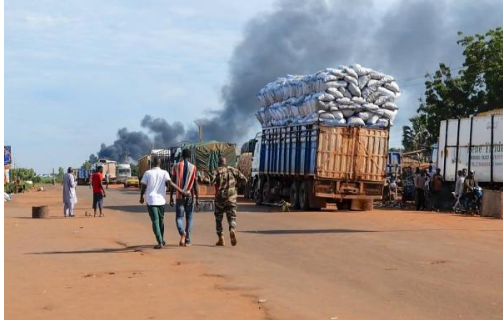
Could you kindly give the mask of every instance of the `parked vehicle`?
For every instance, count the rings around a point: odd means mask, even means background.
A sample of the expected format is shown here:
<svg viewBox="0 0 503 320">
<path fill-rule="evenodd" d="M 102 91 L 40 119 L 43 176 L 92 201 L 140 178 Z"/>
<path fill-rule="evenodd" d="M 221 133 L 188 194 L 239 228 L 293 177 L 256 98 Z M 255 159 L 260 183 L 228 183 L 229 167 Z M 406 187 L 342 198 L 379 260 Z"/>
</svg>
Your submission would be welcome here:
<svg viewBox="0 0 503 320">
<path fill-rule="evenodd" d="M 155 157 L 159 157 L 161 160 L 161 168 L 171 172 L 171 168 L 174 160 L 173 159 L 174 155 L 172 149 L 153 149 L 151 153 L 142 157 L 138 160 L 138 177 L 140 181 L 147 170 L 151 169 L 151 160 Z"/>
<path fill-rule="evenodd" d="M 473 214 L 480 215 L 481 206 L 482 202 L 483 192 L 482 188 L 478 186 L 473 188 L 473 191 L 466 194 L 461 197 L 460 201 L 460 205 L 455 208 L 455 213 L 468 213 Z"/>
<path fill-rule="evenodd" d="M 118 164 L 117 167 L 117 183 L 125 183 L 127 179 L 131 177 L 131 165 L 129 164 Z"/>
<path fill-rule="evenodd" d="M 95 167 L 102 166 L 103 168 L 103 173 L 104 177 L 107 173 L 109 176 L 109 183 L 113 184 L 117 182 L 117 163 L 118 162 L 105 159 L 99 159 L 97 163 L 96 162 Z"/>
<path fill-rule="evenodd" d="M 126 188 L 131 187 L 139 187 L 140 182 L 138 178 L 139 177 L 133 176 L 129 176 L 124 183 L 124 187 Z"/>
<path fill-rule="evenodd" d="M 89 185 L 92 172 L 92 169 L 79 168 L 81 169 L 77 169 L 76 173 L 77 183 L 79 185 Z"/>
<path fill-rule="evenodd" d="M 488 114 L 481 116 L 474 116 L 469 118 L 445 120 L 441 122 L 438 150 L 434 150 L 434 155 L 438 155 L 436 166 L 442 170 L 444 181 L 455 183 L 457 176 L 457 171 L 462 169 L 473 170 L 478 183 L 483 186 L 494 187 L 503 187 L 503 114 Z"/>
<path fill-rule="evenodd" d="M 331 126 L 320 124 L 296 125 L 263 129 L 258 135 L 252 165 L 252 174 L 255 203 L 269 203 L 276 200 L 288 199 L 294 209 L 324 208 L 350 208 L 356 210 L 372 210 L 374 199 L 381 199 L 385 178 L 388 147 L 389 129 L 339 126 Z"/>
</svg>

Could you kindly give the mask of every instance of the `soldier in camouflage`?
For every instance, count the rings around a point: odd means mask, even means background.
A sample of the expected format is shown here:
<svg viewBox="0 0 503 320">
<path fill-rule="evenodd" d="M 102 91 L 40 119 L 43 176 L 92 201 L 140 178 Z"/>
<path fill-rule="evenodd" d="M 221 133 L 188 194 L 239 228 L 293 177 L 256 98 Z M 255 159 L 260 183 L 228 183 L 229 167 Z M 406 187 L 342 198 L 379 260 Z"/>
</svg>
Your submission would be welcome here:
<svg viewBox="0 0 503 320">
<path fill-rule="evenodd" d="M 220 246 L 225 246 L 222 222 L 224 213 L 226 214 L 229 226 L 231 241 L 231 243 L 234 247 L 237 243 L 236 232 L 235 233 L 236 225 L 237 195 L 237 183 L 242 182 L 246 183 L 246 177 L 236 168 L 227 166 L 227 161 L 225 157 L 221 157 L 220 156 L 218 166 L 212 178 L 212 184 L 216 185 L 215 208 L 216 229 L 219 240 L 215 245 Z"/>
</svg>

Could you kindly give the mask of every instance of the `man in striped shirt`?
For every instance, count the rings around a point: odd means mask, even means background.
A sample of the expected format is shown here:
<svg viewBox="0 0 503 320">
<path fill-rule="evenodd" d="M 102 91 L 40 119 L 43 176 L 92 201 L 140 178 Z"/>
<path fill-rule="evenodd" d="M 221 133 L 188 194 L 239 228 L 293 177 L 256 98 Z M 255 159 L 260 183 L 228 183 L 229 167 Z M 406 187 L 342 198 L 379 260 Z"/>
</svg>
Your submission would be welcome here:
<svg viewBox="0 0 503 320">
<path fill-rule="evenodd" d="M 190 232 L 192 228 L 193 222 L 194 197 L 195 195 L 196 205 L 199 206 L 199 196 L 197 178 L 197 168 L 187 160 L 191 158 L 191 153 L 189 149 L 183 149 L 182 154 L 182 160 L 175 164 L 172 171 L 172 178 L 174 183 L 182 190 L 187 190 L 190 194 L 186 196 L 177 191 L 176 194 L 176 223 L 180 236 L 179 246 L 190 246 L 191 242 Z M 173 196 L 174 190 L 171 188 L 170 197 L 170 205 L 173 206 Z M 184 214 L 186 219 L 185 229 L 184 227 Z"/>
</svg>

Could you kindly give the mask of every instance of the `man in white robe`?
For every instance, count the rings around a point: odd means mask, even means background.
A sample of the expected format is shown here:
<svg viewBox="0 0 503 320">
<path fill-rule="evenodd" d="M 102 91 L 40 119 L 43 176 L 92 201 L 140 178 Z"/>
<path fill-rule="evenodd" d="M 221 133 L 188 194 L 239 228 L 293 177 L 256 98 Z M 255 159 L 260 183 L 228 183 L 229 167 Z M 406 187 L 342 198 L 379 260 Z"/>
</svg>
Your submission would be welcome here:
<svg viewBox="0 0 503 320">
<path fill-rule="evenodd" d="M 68 172 L 64 174 L 63 183 L 63 192 L 64 214 L 65 217 L 74 217 L 74 207 L 77 202 L 76 188 L 77 184 L 73 175 L 71 167 L 69 167 Z"/>
</svg>

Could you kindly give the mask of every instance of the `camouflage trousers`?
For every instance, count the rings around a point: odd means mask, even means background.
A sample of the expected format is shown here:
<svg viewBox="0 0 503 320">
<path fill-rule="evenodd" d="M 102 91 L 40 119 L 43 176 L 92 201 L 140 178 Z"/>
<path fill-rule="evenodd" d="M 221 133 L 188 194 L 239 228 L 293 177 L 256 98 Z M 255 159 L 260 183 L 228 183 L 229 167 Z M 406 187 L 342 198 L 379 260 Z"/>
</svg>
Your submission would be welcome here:
<svg viewBox="0 0 503 320">
<path fill-rule="evenodd" d="M 225 212 L 229 226 L 229 230 L 236 228 L 236 219 L 237 203 L 234 201 L 230 201 L 215 201 L 215 210 L 214 215 L 215 213 L 216 227 L 217 235 L 221 236 L 223 233 L 223 229 L 222 222 Z"/>
</svg>

